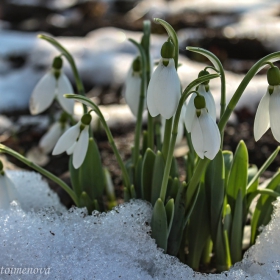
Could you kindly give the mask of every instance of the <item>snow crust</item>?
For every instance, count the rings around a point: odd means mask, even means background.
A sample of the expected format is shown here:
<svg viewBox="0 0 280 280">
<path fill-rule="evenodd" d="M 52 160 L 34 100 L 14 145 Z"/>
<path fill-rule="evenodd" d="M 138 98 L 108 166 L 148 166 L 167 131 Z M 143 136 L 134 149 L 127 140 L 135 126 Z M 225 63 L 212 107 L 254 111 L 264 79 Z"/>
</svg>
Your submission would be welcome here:
<svg viewBox="0 0 280 280">
<path fill-rule="evenodd" d="M 88 216 L 85 209 L 72 208 L 68 212 L 59 203 L 57 195 L 53 193 L 39 175 L 33 172 L 12 171 L 8 172 L 21 195 L 21 207 L 13 201 L 11 210 L 0 210 L 0 279 L 89 279 L 108 280 L 123 279 L 127 280 L 136 279 L 148 280 L 153 279 L 161 280 L 182 279 L 248 279 L 252 280 L 279 279 L 280 243 L 279 237 L 280 227 L 280 199 L 275 204 L 275 209 L 271 223 L 265 228 L 255 244 L 246 254 L 243 260 L 228 271 L 218 275 L 207 275 L 196 273 L 189 267 L 180 263 L 176 258 L 163 254 L 149 234 L 150 230 L 149 224 L 152 211 L 151 207 L 147 202 L 135 200 L 116 207 L 113 211 L 106 213 L 94 212 L 92 216 Z M 48 272 L 34 275 L 26 274 L 6 274 L 8 268 L 41 268 Z"/>
</svg>

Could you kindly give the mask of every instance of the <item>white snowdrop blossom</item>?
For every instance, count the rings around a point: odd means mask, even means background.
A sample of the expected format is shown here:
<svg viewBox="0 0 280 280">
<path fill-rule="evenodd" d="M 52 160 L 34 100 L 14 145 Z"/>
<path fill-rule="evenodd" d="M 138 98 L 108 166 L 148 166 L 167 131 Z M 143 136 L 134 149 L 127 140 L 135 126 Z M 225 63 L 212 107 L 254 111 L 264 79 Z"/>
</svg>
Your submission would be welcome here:
<svg viewBox="0 0 280 280">
<path fill-rule="evenodd" d="M 60 68 L 58 69 L 53 67 L 49 72 L 44 75 L 35 87 L 31 95 L 29 105 L 30 111 L 32 115 L 38 114 L 46 110 L 52 103 L 56 98 L 64 111 L 71 115 L 73 114 L 74 104 L 74 100 L 65 98 L 63 95 L 68 93 L 73 93 L 74 91 L 70 82 L 66 75 L 62 72 Z"/>
<path fill-rule="evenodd" d="M 69 124 L 67 123 L 58 121 L 53 124 L 52 125 L 43 137 L 40 139 L 39 146 L 42 151 L 47 154 L 48 153 L 52 151 L 57 142 L 60 137 L 65 131 L 69 129 Z"/>
<path fill-rule="evenodd" d="M 125 92 L 124 94 L 126 102 L 134 116 L 137 117 L 139 104 L 141 91 L 141 77 L 140 72 L 133 71 L 133 68 L 131 67 L 128 73 L 125 84 Z"/>
<path fill-rule="evenodd" d="M 179 101 L 181 94 L 181 90 L 180 81 L 175 67 L 174 58 L 166 59 L 162 58 L 160 61 L 158 66 L 155 70 L 153 74 L 149 83 L 147 93 L 147 103 L 148 109 L 152 117 L 154 117 L 160 114 L 164 119 L 169 119 L 175 114 Z M 164 65 L 164 61 L 168 62 L 167 66 Z"/>
<path fill-rule="evenodd" d="M 10 203 L 15 200 L 17 200 L 19 203 L 20 201 L 20 197 L 13 182 L 12 181 L 7 175 L 6 173 L 2 173 L 4 174 L 0 174 L 0 209 L 9 209 L 10 207 Z"/>
<path fill-rule="evenodd" d="M 280 143 L 280 129 L 279 120 L 280 114 L 279 116 L 280 102 L 280 86 L 278 85 L 273 87 L 273 91 L 270 95 L 269 88 L 266 93 L 262 98 L 258 106 L 255 118 L 254 125 L 254 137 L 257 142 L 266 131 L 270 128 L 275 139 Z"/>
<path fill-rule="evenodd" d="M 89 135 L 89 125 L 91 121 L 91 117 L 90 114 L 85 114 L 82 118 L 77 124 L 70 128 L 61 136 L 56 144 L 52 153 L 53 155 L 57 155 L 65 152 L 69 155 L 73 154 L 73 165 L 75 169 L 78 169 L 82 164 L 85 158 L 87 151 L 88 147 Z"/>
<path fill-rule="evenodd" d="M 197 109 L 195 105 L 195 98 L 194 96 L 192 103 L 191 99 L 186 109 L 185 119 L 185 123 L 187 131 L 191 134 L 191 138 L 194 149 L 200 158 L 206 157 L 211 160 L 215 157 L 219 150 L 220 149 L 221 139 L 218 127 L 215 121 L 209 112 L 207 107 L 204 105 L 201 109 Z M 205 99 L 204 99 L 206 104 L 206 97 Z"/>
</svg>

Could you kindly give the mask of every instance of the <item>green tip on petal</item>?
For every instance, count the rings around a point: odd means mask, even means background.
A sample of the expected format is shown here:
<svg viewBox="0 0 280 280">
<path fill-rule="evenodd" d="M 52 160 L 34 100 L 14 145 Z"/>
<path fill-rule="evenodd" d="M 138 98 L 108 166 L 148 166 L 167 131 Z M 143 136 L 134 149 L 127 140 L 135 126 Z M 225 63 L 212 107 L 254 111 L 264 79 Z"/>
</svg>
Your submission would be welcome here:
<svg viewBox="0 0 280 280">
<path fill-rule="evenodd" d="M 274 66 L 269 69 L 268 68 L 267 75 L 267 80 L 269 84 L 269 85 L 274 86 L 279 85 L 280 83 L 280 72 L 278 67 Z"/>
<path fill-rule="evenodd" d="M 55 57 L 53 61 L 52 68 L 56 69 L 54 70 L 59 70 L 61 69 L 63 65 L 63 61 L 61 57 L 60 56 L 56 56 L 58 57 Z"/>
<path fill-rule="evenodd" d="M 2 161 L 0 159 L 0 173 L 2 173 L 4 168 Z"/>
<path fill-rule="evenodd" d="M 59 122 L 61 123 L 65 123 L 68 119 L 68 114 L 66 112 L 62 112 L 60 116 Z"/>
<path fill-rule="evenodd" d="M 194 104 L 196 108 L 197 109 L 199 110 L 205 108 L 206 106 L 205 98 L 203 96 L 199 95 L 197 96 L 196 96 L 194 100 Z"/>
<path fill-rule="evenodd" d="M 92 119 L 91 115 L 89 114 L 84 114 L 82 118 L 81 119 L 82 124 L 87 125 L 89 125 Z"/>
<path fill-rule="evenodd" d="M 169 59 L 174 58 L 175 54 L 175 49 L 173 43 L 169 41 L 168 41 L 164 43 L 161 49 L 161 54 L 162 58 Z"/>
</svg>

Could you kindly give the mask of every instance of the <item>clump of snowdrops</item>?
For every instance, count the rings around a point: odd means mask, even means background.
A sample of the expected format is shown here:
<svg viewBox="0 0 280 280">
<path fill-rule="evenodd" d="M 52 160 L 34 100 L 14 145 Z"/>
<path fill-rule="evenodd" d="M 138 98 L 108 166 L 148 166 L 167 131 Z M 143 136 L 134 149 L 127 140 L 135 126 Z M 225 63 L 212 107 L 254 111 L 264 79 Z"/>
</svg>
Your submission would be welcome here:
<svg viewBox="0 0 280 280">
<path fill-rule="evenodd" d="M 258 171 L 256 165 L 249 165 L 248 153 L 245 142 L 241 141 L 235 151 L 223 151 L 223 134 L 226 123 L 247 86 L 256 73 L 265 66 L 269 67 L 267 72 L 268 88 L 258 107 L 254 127 L 255 140 L 259 140 L 270 126 L 276 140 L 280 142 L 280 127 L 277 120 L 280 104 L 280 71 L 272 62 L 280 59 L 280 52 L 273 53 L 259 60 L 247 73 L 230 100 L 226 103 L 226 80 L 224 70 L 220 61 L 215 55 L 204 49 L 187 46 L 187 50 L 206 56 L 212 64 L 198 73 L 198 77 L 182 90 L 177 72 L 178 66 L 178 39 L 176 33 L 168 23 L 160 19 L 154 20 L 166 29 L 168 37 L 161 49 L 161 58 L 153 72 L 150 59 L 150 22 L 144 21 L 144 33 L 140 43 L 130 39 L 138 50 L 138 56 L 134 59 L 127 76 L 125 87 L 125 99 L 136 118 L 135 135 L 130 159 L 125 163 L 121 157 L 105 119 L 97 105 L 85 96 L 84 88 L 72 55 L 56 40 L 46 35 L 38 35 L 57 48 L 61 54 L 54 58 L 51 70 L 39 81 L 31 96 L 30 103 L 31 114 L 38 114 L 46 110 L 56 99 L 61 106 L 62 112 L 59 118 L 50 128 L 40 141 L 40 147 L 45 151 L 57 155 L 65 152 L 70 156 L 69 160 L 72 188 L 55 176 L 4 145 L 0 145 L 1 152 L 12 155 L 60 185 L 71 197 L 77 207 L 87 207 L 89 214 L 94 210 L 104 211 L 116 205 L 114 190 L 109 172 L 103 167 L 98 149 L 91 127 L 91 111 L 96 113 L 104 129 L 122 172 L 125 201 L 135 198 L 148 200 L 153 206 L 153 213 L 151 223 L 152 235 L 159 247 L 169 254 L 175 256 L 198 271 L 200 263 L 208 264 L 214 255 L 216 270 L 221 271 L 226 270 L 233 264 L 242 259 L 242 244 L 245 224 L 249 221 L 251 228 L 251 245 L 255 242 L 260 226 L 265 225 L 269 222 L 272 209 L 271 203 L 280 193 L 280 174 L 278 170 L 270 180 L 265 189 L 259 189 L 259 178 L 279 153 L 279 146 Z M 180 182 L 178 167 L 173 155 L 176 142 L 183 135 L 184 129 L 189 149 L 185 158 L 186 177 L 184 181 Z M 17 196 L 13 187 L 5 177 L 5 173 L 1 165 L 0 183 L 6 182 L 0 186 L 1 196 L 0 207 L 7 207 L 8 203 Z M 220 121 L 216 124 L 216 107 L 211 91 L 211 79 L 221 79 Z M 71 65 L 78 93 L 74 94 L 73 88 L 63 72 L 63 57 Z M 84 114 L 78 122 L 73 121 L 73 112 L 74 100 L 83 103 Z M 148 109 L 147 131 L 142 131 L 143 112 Z M 250 205 L 259 194 L 256 208 L 251 212 Z M 106 205 L 103 198 L 106 192 Z"/>
</svg>

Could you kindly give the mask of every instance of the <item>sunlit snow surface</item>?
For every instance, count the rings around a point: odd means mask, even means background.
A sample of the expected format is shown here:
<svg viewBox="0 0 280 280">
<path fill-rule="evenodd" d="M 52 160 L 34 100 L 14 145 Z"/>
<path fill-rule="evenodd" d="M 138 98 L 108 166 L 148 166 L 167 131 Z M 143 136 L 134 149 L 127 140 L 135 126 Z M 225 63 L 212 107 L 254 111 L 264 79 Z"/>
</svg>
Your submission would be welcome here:
<svg viewBox="0 0 280 280">
<path fill-rule="evenodd" d="M 272 221 L 264 230 L 257 242 L 246 255 L 242 262 L 238 264 L 228 272 L 218 275 L 205 275 L 194 273 L 192 269 L 180 263 L 177 259 L 162 253 L 156 246 L 154 240 L 149 236 L 150 228 L 148 224 L 151 217 L 151 208 L 148 203 L 138 200 L 121 205 L 107 214 L 95 212 L 92 216 L 87 216 L 85 210 L 74 208 L 67 212 L 58 202 L 58 198 L 40 178 L 38 174 L 31 172 L 10 171 L 9 175 L 13 180 L 21 196 L 22 211 L 15 203 L 10 211 L 0 211 L 0 279 L 91 279 L 106 280 L 123 279 L 127 280 L 136 279 L 150 280 L 181 279 L 279 279 L 280 242 L 279 238 L 280 226 L 280 199 L 275 205 L 276 209 Z M 49 268 L 49 274 L 23 275 L 5 274 L 5 268 L 21 268 Z M 35 208 L 34 212 L 29 208 Z"/>
</svg>

